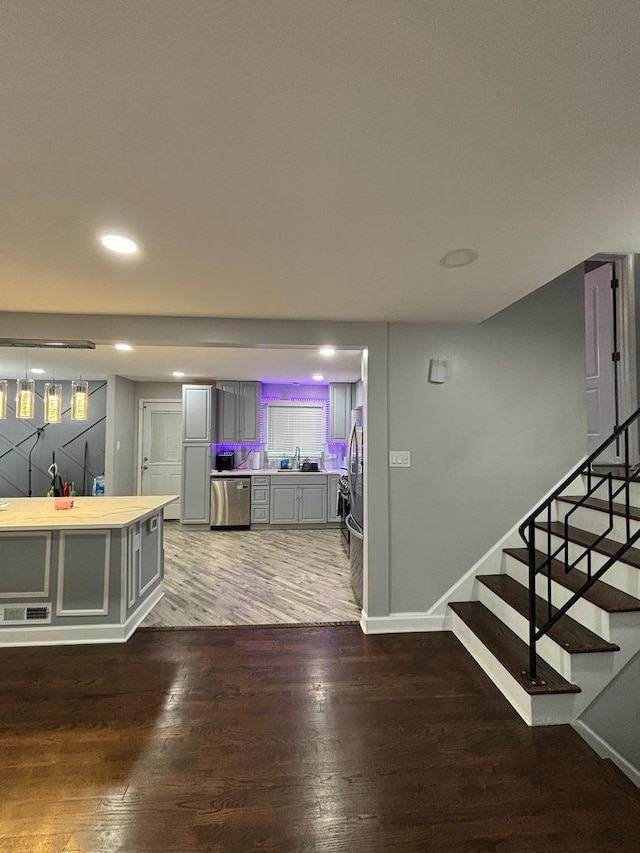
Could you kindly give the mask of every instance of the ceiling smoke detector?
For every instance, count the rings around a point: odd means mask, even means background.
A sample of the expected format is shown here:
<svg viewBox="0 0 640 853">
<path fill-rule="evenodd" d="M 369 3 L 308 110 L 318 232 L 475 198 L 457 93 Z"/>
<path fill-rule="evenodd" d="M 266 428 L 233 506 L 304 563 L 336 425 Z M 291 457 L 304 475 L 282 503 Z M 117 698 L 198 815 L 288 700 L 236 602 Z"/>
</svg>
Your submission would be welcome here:
<svg viewBox="0 0 640 853">
<path fill-rule="evenodd" d="M 440 265 L 447 268 L 454 268 L 466 266 L 474 262 L 478 257 L 478 252 L 473 249 L 462 248 L 449 251 L 438 261 Z"/>
</svg>

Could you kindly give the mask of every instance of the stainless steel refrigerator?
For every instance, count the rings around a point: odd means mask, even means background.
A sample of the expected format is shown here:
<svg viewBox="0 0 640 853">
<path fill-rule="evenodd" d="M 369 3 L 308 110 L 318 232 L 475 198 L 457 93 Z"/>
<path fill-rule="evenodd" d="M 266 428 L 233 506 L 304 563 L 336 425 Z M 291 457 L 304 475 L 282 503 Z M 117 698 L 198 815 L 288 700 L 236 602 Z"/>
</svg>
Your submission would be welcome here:
<svg viewBox="0 0 640 853">
<path fill-rule="evenodd" d="M 345 521 L 350 532 L 350 571 L 351 583 L 358 605 L 362 607 L 363 589 L 363 546 L 364 524 L 364 444 L 363 415 L 362 406 L 352 410 L 352 428 L 350 438 L 348 456 L 348 471 L 350 502 L 350 513 Z"/>
</svg>

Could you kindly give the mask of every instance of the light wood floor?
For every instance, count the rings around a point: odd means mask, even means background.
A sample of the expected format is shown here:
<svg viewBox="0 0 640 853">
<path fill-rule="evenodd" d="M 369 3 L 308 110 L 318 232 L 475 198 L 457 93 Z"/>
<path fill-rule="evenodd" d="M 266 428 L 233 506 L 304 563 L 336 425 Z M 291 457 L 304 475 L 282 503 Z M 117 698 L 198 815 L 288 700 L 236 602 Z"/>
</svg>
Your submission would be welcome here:
<svg viewBox="0 0 640 853">
<path fill-rule="evenodd" d="M 349 562 L 342 549 L 339 530 L 327 529 L 309 530 L 191 531 L 172 521 L 165 523 L 165 596 L 143 623 L 143 627 L 175 627 L 282 624 L 287 623 L 334 622 L 358 620 L 360 616 L 349 581 Z"/>
</svg>

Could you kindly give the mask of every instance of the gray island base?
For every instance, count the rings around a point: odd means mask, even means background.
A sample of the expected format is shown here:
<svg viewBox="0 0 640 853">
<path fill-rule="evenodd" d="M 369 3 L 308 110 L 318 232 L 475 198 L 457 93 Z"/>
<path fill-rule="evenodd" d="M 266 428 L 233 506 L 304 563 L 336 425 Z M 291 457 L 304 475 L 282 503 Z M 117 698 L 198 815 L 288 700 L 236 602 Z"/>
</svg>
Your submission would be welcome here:
<svg viewBox="0 0 640 853">
<path fill-rule="evenodd" d="M 86 643 L 125 642 L 163 596 L 162 583 L 164 572 L 163 532 L 163 508 L 175 500 L 176 496 L 75 497 L 73 509 L 55 511 L 53 498 L 7 498 L 5 508 L 0 511 L 0 647 Z"/>
</svg>

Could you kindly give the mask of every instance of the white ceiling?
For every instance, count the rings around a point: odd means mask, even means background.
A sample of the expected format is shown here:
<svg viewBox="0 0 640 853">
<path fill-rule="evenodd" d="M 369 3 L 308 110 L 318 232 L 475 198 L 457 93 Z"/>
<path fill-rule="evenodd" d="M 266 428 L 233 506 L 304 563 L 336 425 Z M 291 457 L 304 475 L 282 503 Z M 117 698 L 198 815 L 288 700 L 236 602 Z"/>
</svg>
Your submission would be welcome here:
<svg viewBox="0 0 640 853">
<path fill-rule="evenodd" d="M 201 379 L 258 380 L 264 382 L 289 384 L 295 381 L 304 384 L 315 384 L 311 374 L 318 372 L 324 376 L 323 385 L 332 382 L 353 382 L 360 378 L 361 354 L 359 350 L 338 350 L 332 358 L 321 357 L 316 349 L 188 347 L 137 346 L 130 352 L 117 351 L 113 346 L 96 346 L 96 350 L 28 349 L 0 347 L 0 379 L 15 379 L 23 377 L 27 366 L 30 378 L 48 380 L 54 376 L 60 380 L 77 379 L 80 372 L 85 379 L 102 379 L 114 373 L 136 381 L 164 381 L 181 383 Z M 40 367 L 47 372 L 43 375 L 35 375 L 30 372 L 31 367 Z M 172 377 L 173 370 L 185 372 L 185 378 Z"/>
<path fill-rule="evenodd" d="M 596 252 L 640 250 L 640 38 L 639 0 L 321 0 L 110 0 L 4 0 L 0 8 L 0 121 L 2 310 L 288 318 L 479 321 Z M 120 229 L 139 239 L 145 252 L 136 262 L 120 262 L 98 250 L 95 236 L 106 228 Z M 464 269 L 443 269 L 437 260 L 455 248 L 474 248 L 480 259 Z"/>
</svg>

